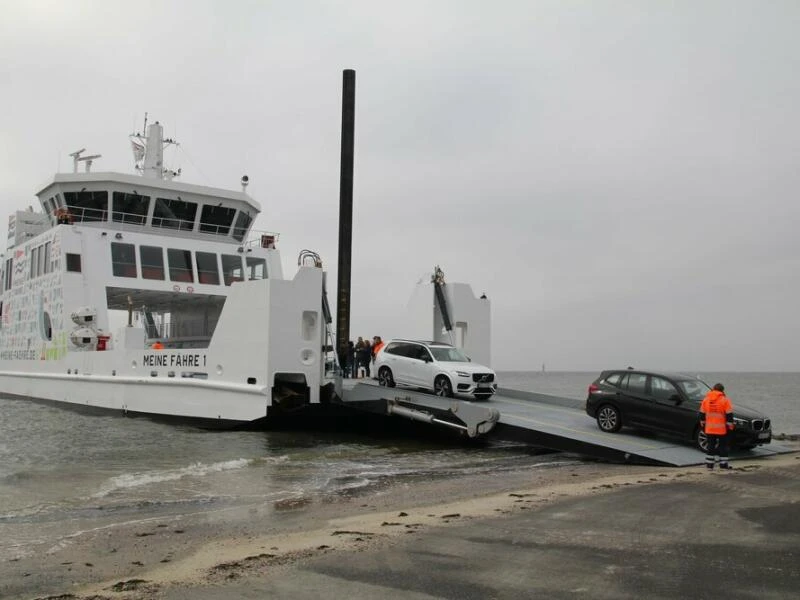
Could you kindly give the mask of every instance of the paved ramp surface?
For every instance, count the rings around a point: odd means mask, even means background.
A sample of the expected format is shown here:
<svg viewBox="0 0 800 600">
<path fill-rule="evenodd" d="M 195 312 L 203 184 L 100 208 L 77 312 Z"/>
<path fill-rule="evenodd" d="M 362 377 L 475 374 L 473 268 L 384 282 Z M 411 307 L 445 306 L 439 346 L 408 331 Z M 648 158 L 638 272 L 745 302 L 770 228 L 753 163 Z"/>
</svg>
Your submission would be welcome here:
<svg viewBox="0 0 800 600">
<path fill-rule="evenodd" d="M 652 464 L 679 466 L 703 464 L 705 455 L 689 443 L 665 437 L 647 436 L 627 428 L 617 433 L 606 433 L 601 431 L 594 420 L 585 413 L 583 401 L 572 399 L 501 388 L 490 402 L 500 411 L 500 419 L 492 434 L 496 436 L 528 442 L 557 450 L 579 453 L 611 460 Z M 793 451 L 789 448 L 770 444 L 748 451 L 739 451 L 732 453 L 731 459 L 764 456 Z"/>
<path fill-rule="evenodd" d="M 594 420 L 585 413 L 583 401 L 574 399 L 501 388 L 491 400 L 483 402 L 445 399 L 408 388 L 382 388 L 373 380 L 357 380 L 344 380 L 342 390 L 343 403 L 360 410 L 384 411 L 385 403 L 402 399 L 404 404 L 420 411 L 428 411 L 437 415 L 449 414 L 462 418 L 470 417 L 483 423 L 488 437 L 523 442 L 555 450 L 580 454 L 609 461 L 674 466 L 686 466 L 703 464 L 705 455 L 690 443 L 666 437 L 649 436 L 628 428 L 614 434 L 602 432 Z M 773 444 L 769 444 L 747 451 L 732 452 L 731 459 L 760 457 L 790 452 L 794 449 Z M 481 410 L 497 411 L 500 416 L 482 416 Z"/>
</svg>

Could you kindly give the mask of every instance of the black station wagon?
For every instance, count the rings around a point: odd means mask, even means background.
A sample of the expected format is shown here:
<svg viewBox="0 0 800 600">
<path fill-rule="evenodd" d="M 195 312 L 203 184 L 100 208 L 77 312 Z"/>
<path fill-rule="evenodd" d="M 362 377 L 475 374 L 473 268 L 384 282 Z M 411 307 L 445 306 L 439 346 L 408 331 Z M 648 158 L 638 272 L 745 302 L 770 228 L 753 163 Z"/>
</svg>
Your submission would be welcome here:
<svg viewBox="0 0 800 600">
<path fill-rule="evenodd" d="M 706 451 L 707 447 L 706 435 L 699 428 L 699 406 L 710 387 L 700 379 L 690 376 L 625 369 L 604 371 L 589 387 L 586 408 L 587 414 L 596 419 L 600 430 L 607 432 L 617 432 L 623 425 L 658 433 L 666 434 L 694 441 L 701 450 Z M 734 401 L 734 418 L 735 426 L 731 446 L 749 449 L 761 444 L 770 443 L 772 435 L 770 420 L 763 415 Z"/>
</svg>

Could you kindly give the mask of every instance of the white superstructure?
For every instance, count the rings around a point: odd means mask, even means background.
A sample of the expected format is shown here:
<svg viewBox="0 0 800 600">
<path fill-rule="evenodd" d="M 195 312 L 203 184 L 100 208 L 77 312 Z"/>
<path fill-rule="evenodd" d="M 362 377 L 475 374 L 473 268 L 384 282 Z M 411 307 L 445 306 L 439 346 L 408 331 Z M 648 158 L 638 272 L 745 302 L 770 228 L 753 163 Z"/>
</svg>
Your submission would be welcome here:
<svg viewBox="0 0 800 600">
<path fill-rule="evenodd" d="M 163 139 L 163 127 L 156 122 L 142 135 L 131 136 L 139 175 L 92 171 L 89 166 L 100 156 L 80 156 L 84 150 L 73 153 L 74 173 L 59 173 L 37 192 L 42 211 L 20 211 L 9 218 L 8 247 L 3 257 L 0 293 L 0 393 L 98 408 L 230 422 L 246 422 L 264 418 L 270 406 L 289 408 L 319 402 L 329 342 L 324 304 L 324 276 L 318 256 L 307 252 L 292 279 L 283 278 L 276 234 L 251 230 L 261 206 L 246 193 L 247 177 L 242 177 L 242 191 L 224 190 L 174 181 L 178 174 L 163 167 L 163 147 L 173 141 Z M 82 161 L 86 172 L 78 172 Z"/>
</svg>

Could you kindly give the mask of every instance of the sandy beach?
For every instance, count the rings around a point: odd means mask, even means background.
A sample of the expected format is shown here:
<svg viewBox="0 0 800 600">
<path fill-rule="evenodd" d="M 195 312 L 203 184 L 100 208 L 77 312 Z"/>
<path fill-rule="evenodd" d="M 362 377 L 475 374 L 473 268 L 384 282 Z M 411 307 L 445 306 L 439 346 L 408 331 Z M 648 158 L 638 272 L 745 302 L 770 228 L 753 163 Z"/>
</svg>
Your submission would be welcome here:
<svg viewBox="0 0 800 600">
<path fill-rule="evenodd" d="M 689 502 L 701 502 L 702 490 L 725 491 L 725 504 L 752 504 L 753 490 L 740 494 L 735 487 L 759 476 L 755 489 L 764 491 L 771 480 L 784 486 L 763 496 L 763 502 L 792 508 L 800 505 L 800 456 L 797 452 L 765 459 L 736 461 L 734 471 L 709 473 L 703 468 L 666 468 L 590 463 L 557 466 L 542 470 L 442 480 L 423 485 L 393 485 L 377 492 L 344 496 L 335 501 L 321 502 L 312 497 L 230 510 L 184 514 L 169 520 L 134 520 L 79 534 L 41 555 L 15 559 L 0 566 L 0 598 L 145 599 L 260 597 L 266 586 L 301 599 L 320 594 L 298 571 L 320 562 L 364 567 L 366 556 L 375 557 L 384 553 L 418 551 L 450 535 L 456 550 L 477 529 L 521 531 L 525 528 L 514 526 L 514 519 L 530 519 L 570 502 L 586 505 L 599 497 L 623 507 L 625 496 L 638 489 L 662 497 L 672 485 L 688 486 L 691 495 L 676 496 L 690 512 Z M 626 513 L 648 514 L 648 501 L 634 498 Z M 498 540 L 515 553 L 525 549 L 511 534 Z M 415 597 L 393 584 L 390 588 L 404 597 Z M 360 597 L 388 596 L 371 589 Z M 582 529 L 594 529 L 598 524 L 587 520 Z M 427 595 L 419 597 L 457 597 L 447 593 Z M 489 573 L 494 558 L 486 557 L 485 567 Z M 513 593 L 500 593 L 495 597 L 518 597 Z M 341 594 L 353 595 L 353 589 L 342 589 Z M 800 536 L 794 537 L 795 546 L 800 545 Z"/>
</svg>

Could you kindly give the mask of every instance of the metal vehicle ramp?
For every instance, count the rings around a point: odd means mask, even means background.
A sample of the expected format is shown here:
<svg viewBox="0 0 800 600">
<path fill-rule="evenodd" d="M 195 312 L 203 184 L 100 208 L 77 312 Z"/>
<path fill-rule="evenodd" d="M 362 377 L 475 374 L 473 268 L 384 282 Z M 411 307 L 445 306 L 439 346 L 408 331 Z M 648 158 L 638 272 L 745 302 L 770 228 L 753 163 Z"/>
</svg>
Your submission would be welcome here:
<svg viewBox="0 0 800 600">
<path fill-rule="evenodd" d="M 342 379 L 337 382 L 336 394 L 343 406 L 362 411 L 390 416 L 396 416 L 457 430 L 472 438 L 488 433 L 496 424 L 500 416 L 498 408 L 486 403 L 467 402 L 451 398 L 445 398 L 401 387 L 393 388 L 382 387 L 372 380 Z"/>
<path fill-rule="evenodd" d="M 492 433 L 492 437 L 526 442 L 556 450 L 581 454 L 618 462 L 674 466 L 700 465 L 704 462 L 705 454 L 687 443 L 664 437 L 646 436 L 628 429 L 612 434 L 600 431 L 595 421 L 585 414 L 583 401 L 574 399 L 501 388 L 490 402 L 500 411 L 500 418 Z M 747 451 L 736 451 L 731 453 L 731 459 L 759 457 L 791 452 L 791 448 L 770 444 Z"/>
<path fill-rule="evenodd" d="M 356 410 L 401 417 L 459 430 L 470 437 L 485 435 L 490 438 L 522 442 L 558 451 L 573 453 L 610 461 L 667 466 L 687 466 L 703 464 L 705 455 L 689 443 L 664 437 L 648 436 L 632 429 L 612 434 L 599 431 L 595 421 L 586 415 L 583 401 L 574 399 L 502 388 L 489 401 L 481 402 L 444 398 L 406 388 L 383 388 L 372 380 L 343 379 L 338 385 L 337 393 L 342 405 Z M 760 457 L 792 452 L 791 448 L 771 444 L 751 450 L 732 452 L 731 459 Z"/>
</svg>

